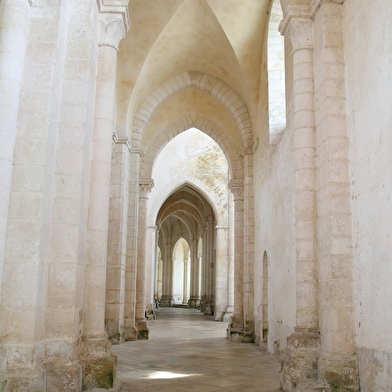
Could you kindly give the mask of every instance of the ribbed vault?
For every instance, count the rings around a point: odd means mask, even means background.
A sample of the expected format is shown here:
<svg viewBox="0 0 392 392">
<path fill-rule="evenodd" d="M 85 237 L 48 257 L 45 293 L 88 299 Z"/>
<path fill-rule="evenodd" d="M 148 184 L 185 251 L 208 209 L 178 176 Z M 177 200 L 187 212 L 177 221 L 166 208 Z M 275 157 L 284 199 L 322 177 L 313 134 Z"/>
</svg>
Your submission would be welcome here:
<svg viewBox="0 0 392 392">
<path fill-rule="evenodd" d="M 186 184 L 170 195 L 162 205 L 158 213 L 156 221 L 156 225 L 160 230 L 160 234 L 166 233 L 166 237 L 175 232 L 179 233 L 176 240 L 181 237 L 185 238 L 188 242 L 192 240 L 197 240 L 200 236 L 205 226 L 207 217 L 214 216 L 213 209 L 206 198 L 198 191 Z"/>
</svg>

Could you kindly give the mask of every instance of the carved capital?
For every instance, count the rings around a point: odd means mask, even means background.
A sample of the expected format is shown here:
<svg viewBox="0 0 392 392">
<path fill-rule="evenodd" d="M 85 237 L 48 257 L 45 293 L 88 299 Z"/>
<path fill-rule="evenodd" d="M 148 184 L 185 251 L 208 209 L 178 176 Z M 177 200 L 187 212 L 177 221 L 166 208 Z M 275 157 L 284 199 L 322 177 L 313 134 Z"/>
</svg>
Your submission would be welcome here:
<svg viewBox="0 0 392 392">
<path fill-rule="evenodd" d="M 234 201 L 241 200 L 243 200 L 244 196 L 244 188 L 243 181 L 241 180 L 237 180 L 231 179 L 233 180 L 230 180 L 228 185 L 233 195 L 234 199 Z"/>
<path fill-rule="evenodd" d="M 312 18 L 316 15 L 322 4 L 329 3 L 327 4 L 331 4 L 342 5 L 343 4 L 345 0 L 312 0 L 310 7 Z"/>
<path fill-rule="evenodd" d="M 99 46 L 108 46 L 113 47 L 117 52 L 119 45 L 120 41 L 124 38 L 127 31 L 124 22 L 122 15 L 118 13 L 101 12 L 99 20 Z"/>
<path fill-rule="evenodd" d="M 152 189 L 154 185 L 154 181 L 152 179 L 149 179 L 145 180 L 141 180 L 139 183 L 139 198 L 143 198 L 147 199 L 148 197 L 148 195 Z"/>
<path fill-rule="evenodd" d="M 308 7 L 300 6 L 288 6 L 286 15 L 279 25 L 279 31 L 291 42 L 294 52 L 300 49 L 313 49 L 312 23 L 311 14 Z"/>
<path fill-rule="evenodd" d="M 130 19 L 128 7 L 129 0 L 96 0 L 98 9 L 101 14 L 107 13 L 108 14 L 118 14 L 122 17 L 125 31 L 126 34 L 130 28 Z"/>
<path fill-rule="evenodd" d="M 129 137 L 124 137 L 120 136 L 115 133 L 113 133 L 113 135 L 112 140 L 115 145 L 123 145 L 127 148 L 130 153 L 131 151 L 131 146 L 130 142 Z"/>
</svg>

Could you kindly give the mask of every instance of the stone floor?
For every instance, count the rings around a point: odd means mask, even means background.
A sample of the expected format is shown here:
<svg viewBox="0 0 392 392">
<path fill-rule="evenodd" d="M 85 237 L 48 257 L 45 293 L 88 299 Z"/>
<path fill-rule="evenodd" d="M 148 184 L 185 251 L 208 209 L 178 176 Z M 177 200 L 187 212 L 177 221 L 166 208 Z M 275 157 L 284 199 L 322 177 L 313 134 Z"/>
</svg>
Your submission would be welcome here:
<svg viewBox="0 0 392 392">
<path fill-rule="evenodd" d="M 279 365 L 275 358 L 263 352 L 256 345 L 231 342 L 225 338 L 226 323 L 216 322 L 210 317 L 203 315 L 198 310 L 179 308 L 161 308 L 156 321 L 149 321 L 150 339 L 146 341 L 127 342 L 121 345 L 112 346 L 113 353 L 118 356 L 118 376 L 122 381 L 122 392 L 185 392 L 189 391 L 198 392 L 211 392 L 216 391 L 237 392 L 241 391 L 250 392 L 256 391 L 260 392 L 275 391 L 279 388 Z"/>
</svg>

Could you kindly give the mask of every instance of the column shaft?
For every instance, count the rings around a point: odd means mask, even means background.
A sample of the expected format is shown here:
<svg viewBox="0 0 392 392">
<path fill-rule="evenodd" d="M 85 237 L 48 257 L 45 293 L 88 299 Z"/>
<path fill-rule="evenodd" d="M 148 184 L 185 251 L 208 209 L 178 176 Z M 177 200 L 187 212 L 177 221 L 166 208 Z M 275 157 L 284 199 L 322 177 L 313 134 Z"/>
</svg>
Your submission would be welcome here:
<svg viewBox="0 0 392 392">
<path fill-rule="evenodd" d="M 28 0 L 2 0 L 0 3 L 0 67 L 1 71 L 0 78 L 0 184 L 0 294 L 3 280 L 3 274 L 7 220 L 12 174 L 12 168 L 17 130 L 17 123 L 23 72 L 26 48 L 26 38 L 28 27 L 28 15 L 30 6 Z"/>
<path fill-rule="evenodd" d="M 139 206 L 138 245 L 137 275 L 136 290 L 136 327 L 138 331 L 138 339 L 148 339 L 148 330 L 147 321 L 145 316 L 146 308 L 146 247 L 147 225 L 147 211 L 148 195 L 153 185 L 151 181 L 140 182 Z"/>
<path fill-rule="evenodd" d="M 290 39 L 293 49 L 292 55 L 293 77 L 293 118 L 294 136 L 293 140 L 294 148 L 295 202 L 296 277 L 296 323 L 295 332 L 288 338 L 286 350 L 282 352 L 282 385 L 284 390 L 291 390 L 293 385 L 310 380 L 316 381 L 318 376 L 318 361 L 320 350 L 320 338 L 318 328 L 318 288 L 317 273 L 316 194 L 315 143 L 314 116 L 314 89 L 312 29 L 312 20 L 308 11 L 304 6 L 301 17 L 289 13 L 284 21 L 283 26 L 285 37 Z"/>
<path fill-rule="evenodd" d="M 116 135 L 113 139 L 114 140 L 112 156 L 110 205 L 109 218 L 107 262 L 106 295 L 105 326 L 109 340 L 113 343 L 122 343 L 125 339 L 125 283 L 126 271 L 128 222 L 129 192 L 129 168 L 130 146 L 127 138 L 121 138 Z"/>
<path fill-rule="evenodd" d="M 234 216 L 235 218 L 234 209 L 234 203 L 232 199 L 232 194 L 229 198 L 229 237 L 228 244 L 229 248 L 228 250 L 229 254 L 228 267 L 228 275 L 227 280 L 228 278 L 227 291 L 227 299 L 228 303 L 226 311 L 227 317 L 231 316 L 234 311 L 234 268 L 235 248 L 234 243 L 235 245 L 235 237 L 234 235 L 235 231 Z"/>
<path fill-rule="evenodd" d="M 112 146 L 112 140 L 115 129 L 116 78 L 118 45 L 126 32 L 121 14 L 109 14 L 101 13 L 99 17 L 100 32 L 98 46 L 98 55 L 95 98 L 94 119 L 92 138 L 90 169 L 90 180 L 87 227 L 87 240 L 84 289 L 83 327 L 83 336 L 80 353 L 80 361 L 83 365 L 83 388 L 97 388 L 112 387 L 115 379 L 115 357 L 111 354 L 110 345 L 105 328 L 106 283 L 110 194 Z"/>
<path fill-rule="evenodd" d="M 188 282 L 188 275 L 189 263 L 189 259 L 188 257 L 184 257 L 184 262 L 183 281 L 183 304 L 187 304 L 188 302 L 188 295 L 189 291 Z"/>
<path fill-rule="evenodd" d="M 145 303 L 147 318 L 155 319 L 154 302 L 154 296 L 156 276 L 155 275 L 156 267 L 155 269 L 157 253 L 156 255 L 156 251 L 157 248 L 156 243 L 156 229 L 155 225 L 150 227 L 146 228 L 146 251 L 145 255 L 146 271 L 146 292 L 145 296 L 146 300 L 146 305 Z"/>
<path fill-rule="evenodd" d="M 173 300 L 173 294 L 172 290 L 173 284 L 172 280 L 173 278 L 173 269 L 172 252 L 172 248 L 170 243 L 163 244 L 163 252 L 162 256 L 163 266 L 162 291 L 162 296 L 161 300 L 160 305 L 166 307 L 171 307 Z"/>
<path fill-rule="evenodd" d="M 190 292 L 190 299 L 188 302 L 188 306 L 193 308 L 197 308 L 200 304 L 200 283 L 199 279 L 200 275 L 200 263 L 199 258 L 197 253 L 198 247 L 198 240 L 192 240 L 190 245 L 191 251 L 191 274 L 190 285 L 191 283 Z"/>
<path fill-rule="evenodd" d="M 319 311 L 322 353 L 319 362 L 321 378 L 332 384 L 337 384 L 344 389 L 355 391 L 359 389 L 358 359 L 355 353 L 355 323 L 353 289 L 353 244 L 351 228 L 349 165 L 348 159 L 349 153 L 348 133 L 345 107 L 345 68 L 343 30 L 343 5 L 334 1 L 320 1 L 318 10 L 314 18 L 314 33 L 316 42 L 321 42 L 315 49 L 314 60 L 315 86 L 315 109 L 317 165 L 318 175 L 318 197 L 317 202 L 318 232 L 319 294 L 320 292 Z"/>
<path fill-rule="evenodd" d="M 243 274 L 243 286 L 244 306 L 243 310 L 244 314 L 244 330 L 245 334 L 244 339 L 249 342 L 254 342 L 254 286 L 253 282 L 254 270 L 254 205 L 253 178 L 253 155 L 251 147 L 244 150 L 244 186 L 243 225 L 244 229 L 243 236 L 244 245 Z"/>
<path fill-rule="evenodd" d="M 139 202 L 139 176 L 141 155 L 141 151 L 132 151 L 130 155 L 129 169 L 129 194 L 128 221 L 127 256 L 126 261 L 125 284 L 125 301 L 124 318 L 125 340 L 133 341 L 137 339 L 136 319 L 136 293 L 137 271 L 138 249 L 138 240 Z"/>
<path fill-rule="evenodd" d="M 228 300 L 227 296 L 228 290 L 227 291 L 228 281 L 228 228 L 224 227 L 216 227 L 216 253 L 215 270 L 216 274 L 215 279 L 216 284 L 215 287 L 215 304 L 214 319 L 218 321 L 222 321 L 225 312 L 227 308 Z"/>
</svg>

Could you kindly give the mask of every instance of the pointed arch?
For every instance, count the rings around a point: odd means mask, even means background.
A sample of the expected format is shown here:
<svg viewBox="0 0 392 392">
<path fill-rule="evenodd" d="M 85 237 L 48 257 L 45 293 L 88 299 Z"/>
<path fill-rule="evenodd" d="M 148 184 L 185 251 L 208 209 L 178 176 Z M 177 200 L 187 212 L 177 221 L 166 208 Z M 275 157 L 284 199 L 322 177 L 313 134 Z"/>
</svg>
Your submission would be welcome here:
<svg viewBox="0 0 392 392">
<path fill-rule="evenodd" d="M 137 109 L 133 118 L 131 143 L 134 149 L 140 149 L 144 131 L 150 118 L 157 107 L 167 99 L 178 92 L 190 87 L 195 87 L 209 94 L 226 108 L 232 116 L 236 123 L 241 134 L 243 144 L 244 148 L 251 148 L 253 145 L 253 135 L 250 114 L 246 104 L 242 98 L 223 81 L 212 76 L 196 71 L 187 71 L 171 78 L 166 81 L 144 100 Z"/>
<path fill-rule="evenodd" d="M 180 117 L 175 121 L 169 124 L 158 133 L 149 146 L 142 161 L 140 174 L 141 178 L 151 178 L 154 163 L 159 154 L 168 142 L 181 133 L 193 127 L 198 129 L 210 137 L 219 145 L 226 157 L 229 167 L 229 176 L 233 179 L 243 179 L 243 165 L 242 158 L 236 147 L 230 139 L 225 136 L 225 130 L 209 118 L 199 114 L 194 113 L 190 113 Z"/>
</svg>

